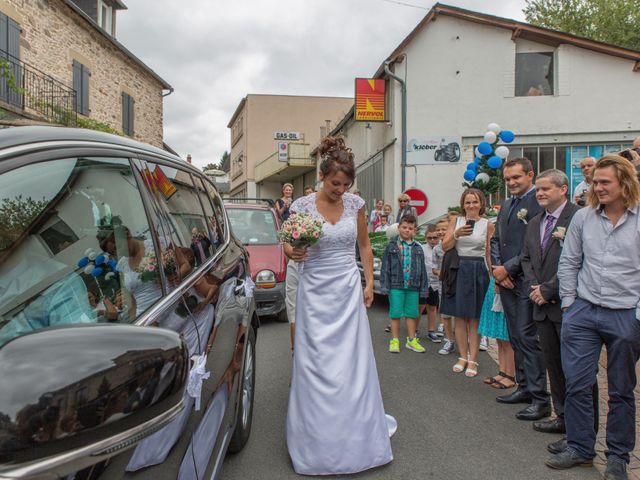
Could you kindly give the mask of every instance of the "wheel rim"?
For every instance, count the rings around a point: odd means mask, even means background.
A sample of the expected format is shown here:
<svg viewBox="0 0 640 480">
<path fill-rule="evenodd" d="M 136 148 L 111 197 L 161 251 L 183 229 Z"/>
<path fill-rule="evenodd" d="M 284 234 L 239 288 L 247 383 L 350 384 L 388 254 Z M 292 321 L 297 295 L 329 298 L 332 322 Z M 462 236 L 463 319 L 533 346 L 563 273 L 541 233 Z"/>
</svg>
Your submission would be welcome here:
<svg viewBox="0 0 640 480">
<path fill-rule="evenodd" d="M 243 430 L 247 428 L 250 417 L 253 393 L 253 349 L 251 343 L 247 343 L 246 348 L 244 370 L 242 388 L 242 422 Z"/>
</svg>

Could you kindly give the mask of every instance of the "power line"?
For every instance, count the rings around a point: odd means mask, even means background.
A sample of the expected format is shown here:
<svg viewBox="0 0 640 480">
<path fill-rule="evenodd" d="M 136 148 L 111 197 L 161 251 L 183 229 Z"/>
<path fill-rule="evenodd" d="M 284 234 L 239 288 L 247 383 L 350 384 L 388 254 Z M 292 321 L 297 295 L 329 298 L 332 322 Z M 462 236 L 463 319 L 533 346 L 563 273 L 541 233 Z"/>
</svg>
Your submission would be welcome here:
<svg viewBox="0 0 640 480">
<path fill-rule="evenodd" d="M 399 5 L 409 7 L 416 8 L 424 10 L 428 10 L 429 8 L 417 5 L 395 0 L 380 0 L 382 1 Z"/>
</svg>

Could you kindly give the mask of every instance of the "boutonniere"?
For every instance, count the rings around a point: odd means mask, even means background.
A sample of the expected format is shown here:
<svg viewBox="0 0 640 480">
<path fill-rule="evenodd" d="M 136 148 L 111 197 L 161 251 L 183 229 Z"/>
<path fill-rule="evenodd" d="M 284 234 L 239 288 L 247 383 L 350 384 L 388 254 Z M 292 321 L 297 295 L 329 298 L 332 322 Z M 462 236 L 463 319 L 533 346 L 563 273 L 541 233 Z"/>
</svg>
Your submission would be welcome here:
<svg viewBox="0 0 640 480">
<path fill-rule="evenodd" d="M 560 244 L 561 247 L 563 247 L 563 242 L 565 238 L 566 232 L 566 227 L 556 227 L 552 233 L 552 238 L 558 240 Z"/>
<path fill-rule="evenodd" d="M 522 221 L 525 225 L 528 223 L 526 219 L 528 214 L 528 210 L 524 208 L 521 208 L 517 213 L 517 218 Z"/>
</svg>

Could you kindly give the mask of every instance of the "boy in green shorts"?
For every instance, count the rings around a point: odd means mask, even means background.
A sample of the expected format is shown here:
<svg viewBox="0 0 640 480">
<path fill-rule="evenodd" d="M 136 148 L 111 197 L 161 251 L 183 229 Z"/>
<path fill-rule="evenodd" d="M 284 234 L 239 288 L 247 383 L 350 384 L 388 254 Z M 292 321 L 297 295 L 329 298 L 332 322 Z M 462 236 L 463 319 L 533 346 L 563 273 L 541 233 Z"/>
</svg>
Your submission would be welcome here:
<svg viewBox="0 0 640 480">
<path fill-rule="evenodd" d="M 391 329 L 392 338 L 390 342 L 389 351 L 393 353 L 400 353 L 399 334 L 399 323 L 401 317 L 405 317 L 407 332 L 405 347 L 415 352 L 422 353 L 426 351 L 415 336 L 416 322 L 419 315 L 419 293 L 428 291 L 428 273 L 425 265 L 424 252 L 420 244 L 413 240 L 416 233 L 417 219 L 412 215 L 407 215 L 401 218 L 398 228 L 399 236 L 391 240 L 385 249 L 382 260 L 381 273 L 381 286 L 383 291 L 388 293 L 390 307 Z"/>
</svg>

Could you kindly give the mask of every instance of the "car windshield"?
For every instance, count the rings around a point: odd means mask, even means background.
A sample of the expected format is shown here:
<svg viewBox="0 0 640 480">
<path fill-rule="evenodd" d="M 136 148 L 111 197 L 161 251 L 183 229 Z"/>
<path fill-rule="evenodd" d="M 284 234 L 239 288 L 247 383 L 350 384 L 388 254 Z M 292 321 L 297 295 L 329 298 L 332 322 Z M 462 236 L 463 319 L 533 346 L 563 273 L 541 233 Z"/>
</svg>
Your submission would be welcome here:
<svg viewBox="0 0 640 480">
<path fill-rule="evenodd" d="M 270 245 L 279 243 L 277 236 L 277 228 L 274 216 L 271 210 L 260 209 L 228 208 L 227 212 L 232 229 L 237 238 L 241 240 L 244 245 Z"/>
</svg>

